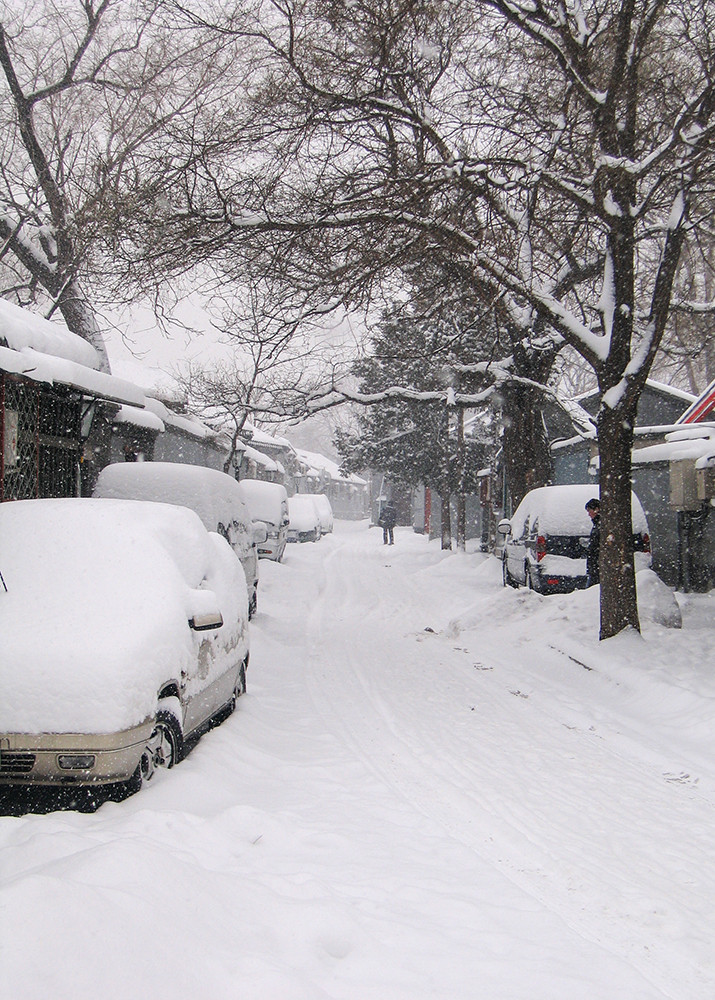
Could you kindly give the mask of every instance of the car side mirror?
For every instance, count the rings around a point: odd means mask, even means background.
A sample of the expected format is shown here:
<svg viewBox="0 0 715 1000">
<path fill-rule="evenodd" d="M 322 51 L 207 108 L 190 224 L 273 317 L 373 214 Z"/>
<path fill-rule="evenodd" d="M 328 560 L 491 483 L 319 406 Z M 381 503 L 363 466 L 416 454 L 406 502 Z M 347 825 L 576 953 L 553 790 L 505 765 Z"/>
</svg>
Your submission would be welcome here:
<svg viewBox="0 0 715 1000">
<path fill-rule="evenodd" d="M 210 611 L 194 614 L 188 621 L 190 628 L 195 631 L 204 631 L 221 628 L 224 624 L 222 614 L 218 611 Z"/>
<path fill-rule="evenodd" d="M 254 522 L 252 528 L 253 543 L 258 545 L 264 543 L 267 538 L 267 526 L 262 522 Z"/>
<path fill-rule="evenodd" d="M 511 522 L 507 519 L 502 519 L 497 525 L 497 532 L 502 535 L 507 536 L 511 531 Z"/>
</svg>

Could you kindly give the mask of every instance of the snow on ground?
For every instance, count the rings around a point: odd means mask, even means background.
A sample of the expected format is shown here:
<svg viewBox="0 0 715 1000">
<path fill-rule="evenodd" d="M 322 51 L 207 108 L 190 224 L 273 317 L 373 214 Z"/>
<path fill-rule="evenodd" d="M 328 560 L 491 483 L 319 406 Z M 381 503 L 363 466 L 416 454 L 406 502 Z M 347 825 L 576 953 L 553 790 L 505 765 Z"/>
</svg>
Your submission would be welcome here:
<svg viewBox="0 0 715 1000">
<path fill-rule="evenodd" d="M 289 545 L 283 565 L 262 561 L 259 613 L 253 623 L 249 692 L 226 724 L 206 735 L 179 768 L 160 774 L 137 795 L 89 814 L 69 812 L 0 817 L 0 961 L 5 994 L 24 1000 L 67 997 L 115 1000 L 154 996 L 255 1000 L 655 1000 L 710 1000 L 715 993 L 715 863 L 711 844 L 715 805 L 715 665 L 714 595 L 680 597 L 684 628 L 674 631 L 644 620 L 643 633 L 597 642 L 597 592 L 550 597 L 500 587 L 500 567 L 492 556 L 449 554 L 404 528 L 391 549 L 366 524 L 337 522 L 335 533 L 316 544 Z"/>
</svg>

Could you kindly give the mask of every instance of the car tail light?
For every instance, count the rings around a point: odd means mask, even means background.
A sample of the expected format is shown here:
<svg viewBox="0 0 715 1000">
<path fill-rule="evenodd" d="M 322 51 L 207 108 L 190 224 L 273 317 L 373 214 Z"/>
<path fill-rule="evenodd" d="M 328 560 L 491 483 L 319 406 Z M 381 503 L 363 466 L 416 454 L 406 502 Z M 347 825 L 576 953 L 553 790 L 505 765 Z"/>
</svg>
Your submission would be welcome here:
<svg viewBox="0 0 715 1000">
<path fill-rule="evenodd" d="M 643 551 L 646 553 L 650 553 L 651 551 L 650 539 L 649 534 L 643 533 L 642 537 L 643 541 Z"/>
<path fill-rule="evenodd" d="M 539 535 L 536 540 L 536 558 L 537 562 L 542 560 L 547 553 L 546 544 L 546 540 L 545 536 Z"/>
</svg>

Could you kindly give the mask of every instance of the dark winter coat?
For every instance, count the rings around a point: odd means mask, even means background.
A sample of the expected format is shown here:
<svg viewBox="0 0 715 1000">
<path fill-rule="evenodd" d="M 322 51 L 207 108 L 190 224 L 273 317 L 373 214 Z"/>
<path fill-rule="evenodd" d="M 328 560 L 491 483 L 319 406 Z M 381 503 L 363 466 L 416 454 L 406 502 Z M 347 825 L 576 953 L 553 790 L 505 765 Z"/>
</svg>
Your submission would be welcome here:
<svg viewBox="0 0 715 1000">
<path fill-rule="evenodd" d="M 588 582 L 588 586 L 597 585 L 600 581 L 599 559 L 600 545 L 600 514 L 597 514 L 592 520 L 592 527 L 589 539 L 586 558 L 586 566 Z"/>
<path fill-rule="evenodd" d="M 388 504 L 381 510 L 378 522 L 379 526 L 385 528 L 394 528 L 396 521 L 396 512 L 393 506 Z"/>
</svg>

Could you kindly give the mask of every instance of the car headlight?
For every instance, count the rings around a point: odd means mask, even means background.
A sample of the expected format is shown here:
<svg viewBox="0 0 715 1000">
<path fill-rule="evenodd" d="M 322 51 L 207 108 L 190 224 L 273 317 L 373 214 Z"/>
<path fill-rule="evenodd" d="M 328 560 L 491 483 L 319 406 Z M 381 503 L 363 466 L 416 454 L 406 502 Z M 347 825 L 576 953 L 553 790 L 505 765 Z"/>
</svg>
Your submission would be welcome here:
<svg viewBox="0 0 715 1000">
<path fill-rule="evenodd" d="M 80 770 L 87 770 L 93 768 L 95 764 L 95 755 L 91 754 L 60 754 L 58 758 L 59 767 L 63 769 Z"/>
</svg>

